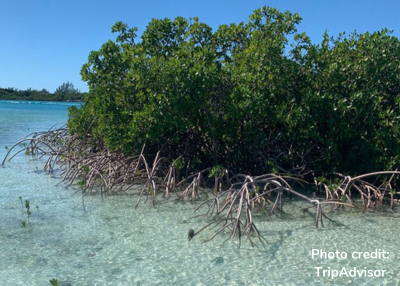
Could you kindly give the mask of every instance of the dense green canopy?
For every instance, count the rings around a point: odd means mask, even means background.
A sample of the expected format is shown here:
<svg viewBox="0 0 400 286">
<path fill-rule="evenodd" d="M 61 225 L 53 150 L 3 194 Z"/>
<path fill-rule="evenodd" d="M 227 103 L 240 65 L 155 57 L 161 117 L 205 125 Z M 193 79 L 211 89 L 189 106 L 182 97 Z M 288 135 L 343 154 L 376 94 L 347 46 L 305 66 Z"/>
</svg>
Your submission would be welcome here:
<svg viewBox="0 0 400 286">
<path fill-rule="evenodd" d="M 233 171 L 257 174 L 276 170 L 300 173 L 307 170 L 326 172 L 360 173 L 385 169 L 398 169 L 400 154 L 400 98 L 400 41 L 385 29 L 373 33 L 342 35 L 335 39 L 325 34 L 321 44 L 313 44 L 305 33 L 297 33 L 296 27 L 301 21 L 300 15 L 265 7 L 254 12 L 246 23 L 222 25 L 216 31 L 196 18 L 152 19 L 138 41 L 136 30 L 119 21 L 111 29 L 118 34 L 116 41 L 108 41 L 97 51 L 92 51 L 81 72 L 83 80 L 88 83 L 90 91 L 85 98 L 86 103 L 82 108 L 70 107 L 69 131 L 96 142 L 99 147 L 130 155 L 140 153 L 144 143 L 146 154 L 155 155 L 159 150 L 172 159 L 181 158 L 182 163 L 194 170 L 220 165 Z"/>
</svg>

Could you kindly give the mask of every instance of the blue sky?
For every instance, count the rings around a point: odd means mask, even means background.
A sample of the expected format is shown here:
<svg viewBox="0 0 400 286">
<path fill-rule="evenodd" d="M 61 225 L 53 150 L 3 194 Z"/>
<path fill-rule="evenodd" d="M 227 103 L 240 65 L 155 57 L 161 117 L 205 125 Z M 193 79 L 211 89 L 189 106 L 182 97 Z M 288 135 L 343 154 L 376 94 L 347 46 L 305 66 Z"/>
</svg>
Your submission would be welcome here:
<svg viewBox="0 0 400 286">
<path fill-rule="evenodd" d="M 216 30 L 220 24 L 245 21 L 253 10 L 265 6 L 275 7 L 282 11 L 299 12 L 303 19 L 297 30 L 306 32 L 315 43 L 320 43 L 325 29 L 331 36 L 336 36 L 341 32 L 349 33 L 355 30 L 360 33 L 376 31 L 386 27 L 394 30 L 394 35 L 400 38 L 400 0 L 310 0 L 306 1 L 294 0 L 280 0 L 262 1 L 254 0 L 242 1 L 232 0 L 228 1 L 206 0 L 199 1 L 183 0 L 172 1 L 150 0 L 144 1 L 112 0 L 68 0 L 0 0 L 1 15 L 0 20 L 0 87 L 13 87 L 19 89 L 40 89 L 45 88 L 52 92 L 63 83 L 69 81 L 82 91 L 88 91 L 86 84 L 82 82 L 79 74 L 81 67 L 86 61 L 90 51 L 99 49 L 103 43 L 116 37 L 111 33 L 111 27 L 117 20 L 139 28 L 139 34 L 143 31 L 151 18 L 174 18 L 179 15 L 187 18 L 196 16 Z"/>
</svg>

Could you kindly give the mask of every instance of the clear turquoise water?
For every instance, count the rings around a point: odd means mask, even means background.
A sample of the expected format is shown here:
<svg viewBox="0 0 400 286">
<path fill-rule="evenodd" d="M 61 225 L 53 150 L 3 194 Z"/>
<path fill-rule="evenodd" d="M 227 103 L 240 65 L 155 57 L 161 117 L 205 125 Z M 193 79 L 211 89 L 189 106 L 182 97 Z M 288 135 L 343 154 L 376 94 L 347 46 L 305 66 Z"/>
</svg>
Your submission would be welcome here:
<svg viewBox="0 0 400 286">
<path fill-rule="evenodd" d="M 205 222 L 198 219 L 190 219 L 196 204 L 186 203 L 176 203 L 173 199 L 165 200 L 159 199 L 157 207 L 142 205 L 135 209 L 137 197 L 119 196 L 107 197 L 104 201 L 97 195 L 83 197 L 78 190 L 61 183 L 60 178 L 39 171 L 43 164 L 22 154 L 0 169 L 0 285 L 50 285 L 49 279 L 58 278 L 62 285 L 400 285 L 399 217 L 397 213 L 386 212 L 374 212 L 362 213 L 359 209 L 338 213 L 326 213 L 344 225 L 338 226 L 325 221 L 325 228 L 315 229 L 314 217 L 301 212 L 302 202 L 290 202 L 285 207 L 286 215 L 282 217 L 257 216 L 257 225 L 268 241 L 265 247 L 251 248 L 244 240 L 241 245 L 235 240 L 226 241 L 227 236 L 220 236 L 210 242 L 202 243 L 213 234 L 205 231 L 188 244 L 187 233 L 189 228 L 199 229 Z M 31 132 L 45 130 L 55 123 L 66 121 L 68 103 L 49 103 L 0 101 L 0 159 L 6 154 L 5 146 L 9 146 Z M 339 277 L 332 279 L 327 274 L 318 276 L 315 267 L 340 271 L 344 267 L 349 271 L 355 267 L 359 269 L 386 270 L 385 277 Z M 389 252 L 389 259 L 355 259 L 350 256 L 354 252 L 373 252 L 376 248 Z M 312 259 L 312 249 L 320 249 L 326 252 L 347 252 L 347 259 Z M 32 213 L 28 227 L 22 227 L 21 222 L 26 219 L 25 209 L 18 198 L 30 200 Z"/>
</svg>

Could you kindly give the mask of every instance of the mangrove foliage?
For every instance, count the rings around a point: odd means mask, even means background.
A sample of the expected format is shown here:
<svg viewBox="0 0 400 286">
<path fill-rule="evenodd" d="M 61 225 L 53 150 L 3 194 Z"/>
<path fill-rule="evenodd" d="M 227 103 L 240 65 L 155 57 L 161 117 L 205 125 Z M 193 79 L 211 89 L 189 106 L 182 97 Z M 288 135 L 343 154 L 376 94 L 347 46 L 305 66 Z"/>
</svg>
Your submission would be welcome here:
<svg viewBox="0 0 400 286">
<path fill-rule="evenodd" d="M 300 15 L 265 7 L 255 11 L 246 23 L 222 25 L 215 31 L 197 18 L 153 19 L 142 34 L 141 39 L 137 39 L 137 29 L 118 21 L 111 29 L 117 34 L 116 41 L 108 41 L 100 49 L 91 53 L 81 72 L 90 89 L 82 108 L 71 107 L 68 125 L 71 134 L 90 137 L 100 150 L 105 148 L 128 155 L 139 154 L 146 143 L 146 153 L 154 157 L 159 150 L 171 160 L 181 158 L 183 165 L 197 171 L 219 165 L 234 172 L 245 172 L 257 175 L 274 171 L 303 174 L 311 170 L 324 173 L 337 172 L 353 174 L 398 168 L 400 151 L 400 98 L 400 40 L 385 29 L 372 33 L 344 35 L 332 39 L 326 32 L 321 44 L 313 44 L 305 33 L 298 33 L 296 27 L 301 21 Z"/>
</svg>

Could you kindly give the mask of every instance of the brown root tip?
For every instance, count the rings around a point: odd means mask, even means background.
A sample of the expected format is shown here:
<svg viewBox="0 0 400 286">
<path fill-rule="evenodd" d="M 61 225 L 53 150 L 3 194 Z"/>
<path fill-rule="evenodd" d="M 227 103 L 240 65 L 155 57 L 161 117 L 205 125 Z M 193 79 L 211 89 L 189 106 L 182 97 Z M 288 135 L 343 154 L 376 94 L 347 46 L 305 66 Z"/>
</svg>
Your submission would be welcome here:
<svg viewBox="0 0 400 286">
<path fill-rule="evenodd" d="M 190 241 L 195 235 L 195 233 L 193 229 L 189 229 L 188 234 L 188 241 Z"/>
</svg>

